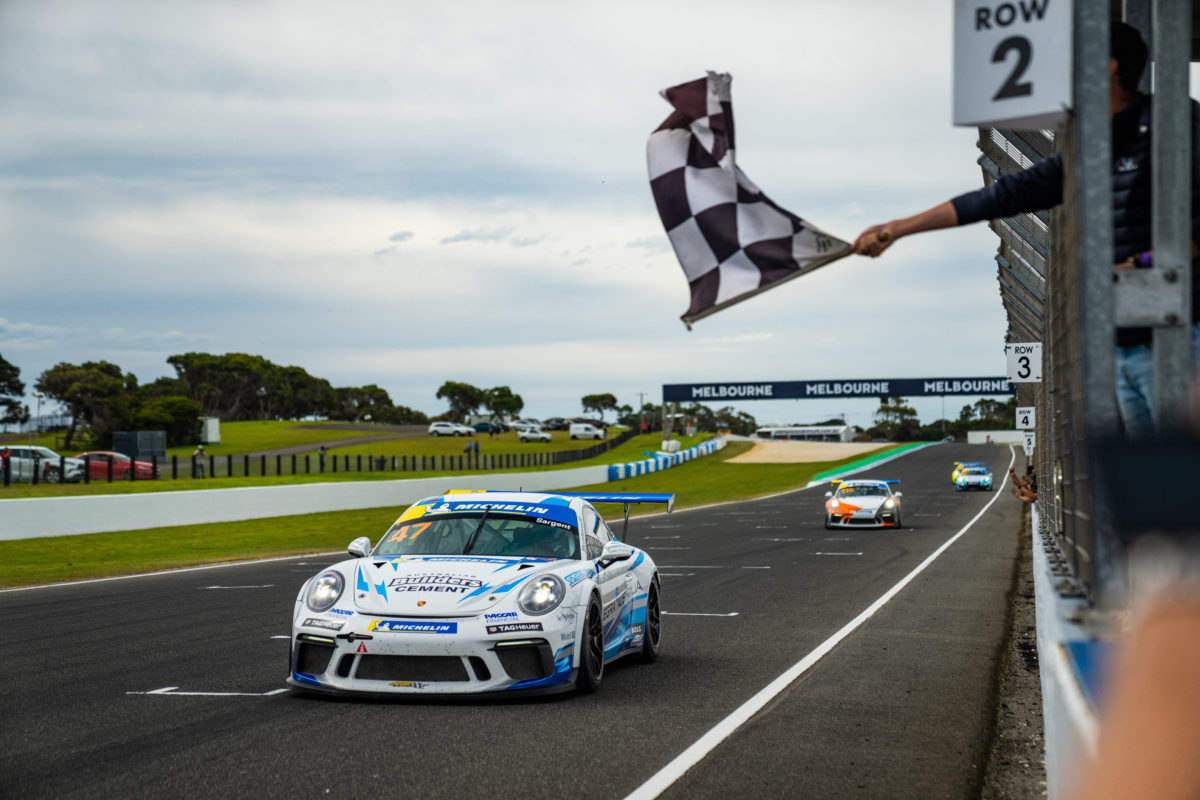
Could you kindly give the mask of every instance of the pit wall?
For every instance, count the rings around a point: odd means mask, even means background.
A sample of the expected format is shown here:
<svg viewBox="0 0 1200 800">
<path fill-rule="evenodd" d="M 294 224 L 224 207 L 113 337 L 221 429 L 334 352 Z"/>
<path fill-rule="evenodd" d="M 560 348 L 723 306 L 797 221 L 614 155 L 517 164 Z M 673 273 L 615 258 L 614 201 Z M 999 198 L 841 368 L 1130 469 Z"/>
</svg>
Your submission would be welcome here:
<svg viewBox="0 0 1200 800">
<path fill-rule="evenodd" d="M 442 494 L 451 489 L 502 489 L 549 492 L 605 482 L 665 469 L 720 450 L 725 441 L 711 440 L 678 453 L 658 454 L 639 462 L 534 472 L 444 476 L 418 479 L 317 483 L 205 490 L 148 492 L 127 494 L 66 497 L 0 499 L 0 541 L 211 523 L 344 510 L 406 506 L 423 498 Z"/>
</svg>

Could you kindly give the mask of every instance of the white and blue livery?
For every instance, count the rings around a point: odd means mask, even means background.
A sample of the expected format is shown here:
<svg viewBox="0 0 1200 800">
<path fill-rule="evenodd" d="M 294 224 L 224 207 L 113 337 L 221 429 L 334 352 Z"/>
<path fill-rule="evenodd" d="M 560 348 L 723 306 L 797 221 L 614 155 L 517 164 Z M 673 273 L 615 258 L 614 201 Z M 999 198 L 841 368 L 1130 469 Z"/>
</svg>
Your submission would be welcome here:
<svg viewBox="0 0 1200 800">
<path fill-rule="evenodd" d="M 661 645 L 661 598 L 657 568 L 648 553 L 619 540 L 592 503 L 623 503 L 627 522 L 630 503 L 664 503 L 671 511 L 674 495 L 488 492 L 454 492 L 420 501 L 407 509 L 373 548 L 364 536 L 348 546 L 351 557 L 306 580 L 296 599 L 292 627 L 289 685 L 317 692 L 359 694 L 489 694 L 598 690 L 607 663 L 630 654 L 655 662 Z"/>
</svg>

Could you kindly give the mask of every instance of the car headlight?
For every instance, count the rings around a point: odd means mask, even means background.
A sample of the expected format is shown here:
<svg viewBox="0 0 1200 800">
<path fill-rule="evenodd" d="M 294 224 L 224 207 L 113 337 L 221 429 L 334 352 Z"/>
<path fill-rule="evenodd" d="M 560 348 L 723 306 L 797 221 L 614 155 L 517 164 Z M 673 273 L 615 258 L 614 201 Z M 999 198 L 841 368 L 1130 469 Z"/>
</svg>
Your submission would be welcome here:
<svg viewBox="0 0 1200 800">
<path fill-rule="evenodd" d="M 884 501 L 883 506 L 885 509 L 889 509 L 894 508 L 896 504 L 894 499 L 890 498 Z"/>
<path fill-rule="evenodd" d="M 830 507 L 835 508 L 839 507 L 840 501 L 836 498 L 830 499 Z"/>
<path fill-rule="evenodd" d="M 564 600 L 566 593 L 566 585 L 561 579 L 554 575 L 548 574 L 539 577 L 527 584 L 520 593 L 518 599 L 518 606 L 525 613 L 531 615 L 539 615 L 547 613 L 557 607 Z"/>
<path fill-rule="evenodd" d="M 344 578 L 339 572 L 331 570 L 323 573 L 311 582 L 307 595 L 306 604 L 312 611 L 320 613 L 326 611 L 336 603 L 342 593 L 344 586 Z"/>
</svg>

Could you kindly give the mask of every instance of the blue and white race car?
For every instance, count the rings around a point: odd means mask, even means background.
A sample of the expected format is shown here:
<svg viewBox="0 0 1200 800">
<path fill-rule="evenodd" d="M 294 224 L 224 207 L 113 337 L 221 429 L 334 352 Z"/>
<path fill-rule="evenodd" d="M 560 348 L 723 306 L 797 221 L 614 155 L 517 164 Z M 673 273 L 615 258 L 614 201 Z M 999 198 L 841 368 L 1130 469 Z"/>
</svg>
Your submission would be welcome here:
<svg viewBox="0 0 1200 800">
<path fill-rule="evenodd" d="M 289 685 L 318 692 L 384 694 L 491 694 L 515 692 L 595 691 L 600 685 L 606 663 L 631 653 L 650 663 L 658 658 L 661 639 L 660 584 L 651 556 L 617 538 L 592 503 L 624 503 L 627 524 L 630 503 L 665 503 L 671 511 L 673 494 L 559 494 L 459 491 L 422 500 L 407 509 L 372 550 L 369 538 L 357 538 L 348 548 L 352 557 L 311 577 L 298 592 L 293 615 Z"/>
<path fill-rule="evenodd" d="M 963 465 L 959 471 L 955 481 L 956 491 L 978 490 L 993 491 L 993 477 L 991 469 L 985 465 L 977 464 Z"/>
</svg>

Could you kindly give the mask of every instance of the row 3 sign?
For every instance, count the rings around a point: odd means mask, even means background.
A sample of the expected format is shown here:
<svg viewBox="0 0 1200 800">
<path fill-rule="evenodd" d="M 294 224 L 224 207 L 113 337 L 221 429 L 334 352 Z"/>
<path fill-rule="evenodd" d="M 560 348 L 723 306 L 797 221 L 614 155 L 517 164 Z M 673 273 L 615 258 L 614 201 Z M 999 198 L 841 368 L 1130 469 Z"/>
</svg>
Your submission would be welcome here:
<svg viewBox="0 0 1200 800">
<path fill-rule="evenodd" d="M 745 401 L 750 400 L 936 396 L 961 395 L 1008 395 L 1015 391 L 1008 377 L 987 378 L 932 378 L 802 381 L 722 383 L 672 384 L 663 385 L 663 402 Z"/>
</svg>

